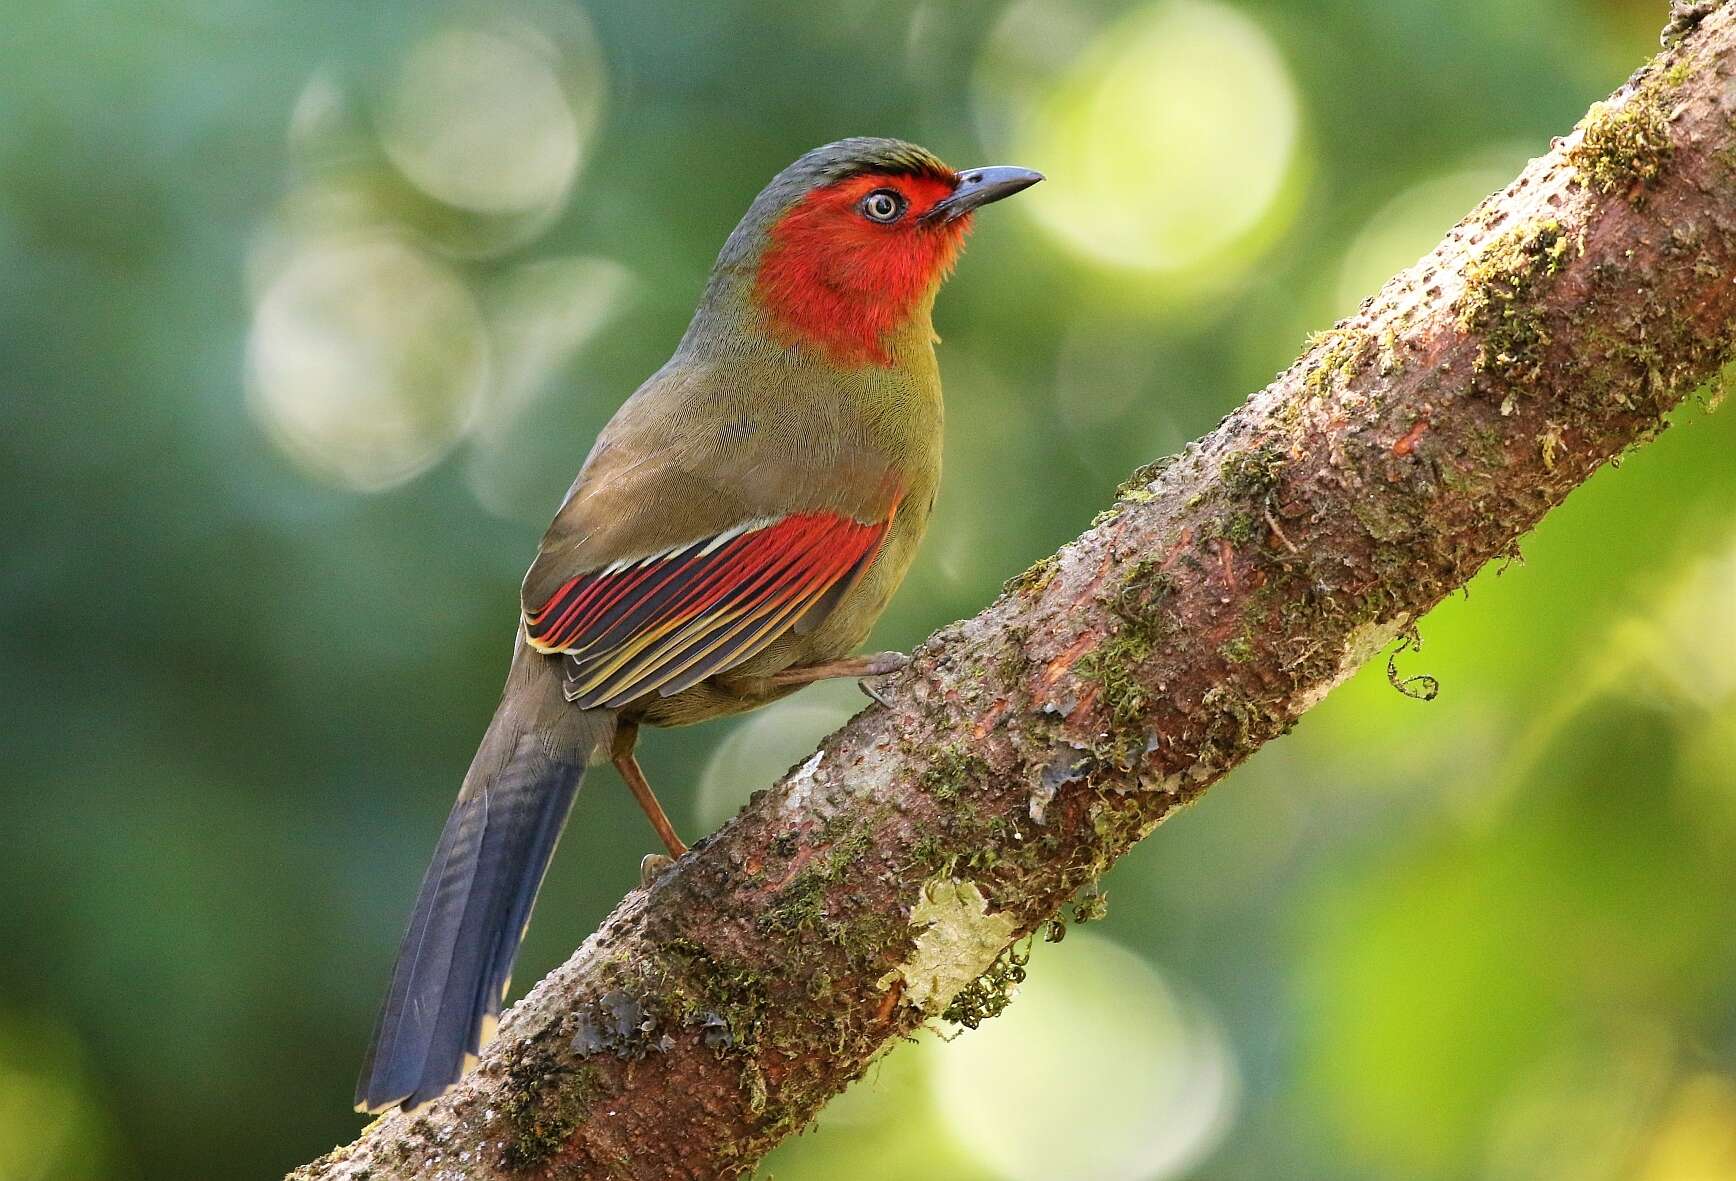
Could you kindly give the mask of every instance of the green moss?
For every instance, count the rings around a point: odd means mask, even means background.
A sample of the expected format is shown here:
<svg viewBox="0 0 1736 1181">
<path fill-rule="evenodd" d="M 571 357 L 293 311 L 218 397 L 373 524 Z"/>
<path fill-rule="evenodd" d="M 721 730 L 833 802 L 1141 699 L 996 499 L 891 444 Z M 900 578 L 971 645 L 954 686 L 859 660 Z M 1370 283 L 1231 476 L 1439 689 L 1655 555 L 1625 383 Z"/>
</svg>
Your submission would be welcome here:
<svg viewBox="0 0 1736 1181">
<path fill-rule="evenodd" d="M 1233 765 L 1257 746 L 1286 731 L 1293 720 L 1272 707 L 1244 696 L 1230 686 L 1218 685 L 1207 691 L 1202 698 L 1202 707 L 1211 718 L 1198 751 L 1198 760 L 1211 770 L 1221 770 Z"/>
<path fill-rule="evenodd" d="M 1715 413 L 1726 399 L 1732 379 L 1732 367 L 1728 365 L 1722 368 L 1709 379 L 1700 392 L 1699 399 L 1704 410 L 1708 413 Z"/>
<path fill-rule="evenodd" d="M 1216 523 L 1215 535 L 1223 537 L 1238 546 L 1245 545 L 1254 540 L 1258 533 L 1258 522 L 1250 512 L 1231 512 Z"/>
<path fill-rule="evenodd" d="M 972 851 L 962 859 L 963 866 L 973 870 L 986 870 L 996 867 L 1002 861 L 1002 850 L 1015 846 L 1016 826 L 1005 817 L 998 815 L 986 815 L 973 805 L 967 804 L 958 811 L 965 830 L 975 835 L 968 843 Z M 943 877 L 957 871 L 961 858 L 955 855 L 947 859 L 939 871 Z"/>
<path fill-rule="evenodd" d="M 956 994 L 941 1014 L 943 1020 L 975 1030 L 984 1021 L 999 1016 L 1009 1005 L 1017 988 L 1026 979 L 1029 951 L 1021 952 L 1014 946 L 1009 946 L 1001 952 L 986 971 Z"/>
<path fill-rule="evenodd" d="M 549 1052 L 533 1048 L 520 1053 L 511 1063 L 494 1106 L 504 1118 L 507 1131 L 500 1160 L 507 1171 L 527 1171 L 541 1166 L 562 1148 L 584 1118 L 591 1104 L 604 1092 L 601 1077 L 595 1068 L 585 1064 L 569 1070 L 563 1069 Z"/>
<path fill-rule="evenodd" d="M 1400 636 L 1400 643 L 1388 653 L 1385 672 L 1390 685 L 1404 697 L 1425 702 L 1434 700 L 1439 693 L 1440 685 L 1438 678 L 1429 674 L 1402 675 L 1397 668 L 1397 657 L 1407 650 L 1421 651 L 1423 638 L 1413 622 Z"/>
<path fill-rule="evenodd" d="M 769 1003 L 765 983 L 751 965 L 714 956 L 708 949 L 692 940 L 679 938 L 662 947 L 663 957 L 673 976 L 665 978 L 662 1000 L 674 1022 L 684 1026 L 699 1026 L 705 1044 L 719 1051 L 755 1045 Z"/>
<path fill-rule="evenodd" d="M 1118 726 L 1134 723 L 1143 712 L 1147 702 L 1147 695 L 1138 673 L 1139 668 L 1153 651 L 1154 637 L 1143 628 L 1125 628 L 1108 637 L 1078 663 L 1079 672 L 1097 685 L 1103 705 Z"/>
<path fill-rule="evenodd" d="M 801 871 L 780 891 L 777 901 L 758 921 L 762 929 L 786 934 L 827 929 L 827 893 L 842 868 L 853 857 L 867 848 L 868 840 L 865 834 L 836 846 Z"/>
<path fill-rule="evenodd" d="M 1254 656 L 1253 646 L 1247 632 L 1242 632 L 1221 646 L 1219 651 L 1225 660 L 1233 664 L 1242 664 L 1251 661 Z"/>
<path fill-rule="evenodd" d="M 908 868 L 920 868 L 932 873 L 942 870 L 948 858 L 945 840 L 937 833 L 929 832 L 920 837 L 912 847 Z"/>
<path fill-rule="evenodd" d="M 866 1037 L 845 1018 L 848 1010 L 828 1003 L 841 973 L 854 973 L 889 962 L 889 952 L 907 944 L 911 934 L 903 915 L 881 915 L 839 885 L 860 872 L 874 832 L 892 812 L 888 805 L 859 820 L 837 817 L 819 829 L 812 849 L 792 848 L 788 856 L 808 859 L 772 871 L 786 880 L 757 920 L 761 928 L 787 934 L 814 932 L 822 937 L 789 940 L 790 955 L 774 979 L 756 965 L 690 936 L 667 935 L 650 952 L 610 961 L 611 988 L 581 1018 L 573 1043 L 579 1052 L 612 1052 L 630 1071 L 635 1058 L 672 1046 L 672 1034 L 698 1032 L 702 1044 L 720 1057 L 740 1062 L 742 1096 L 765 1128 L 786 1118 L 772 1106 L 785 1102 L 791 1112 L 808 1109 L 783 1086 L 784 1099 L 771 1099 L 762 1068 L 767 1055 L 810 1051 L 815 1043 L 842 1048 Z M 513 1159 L 528 1165 L 571 1130 L 572 1109 L 524 1106 L 514 1114 L 519 1144 Z M 801 1003 L 803 994 L 820 1014 L 838 1012 L 834 1030 L 817 1035 L 777 1021 L 783 1007 Z M 937 841 L 924 853 L 937 857 L 943 847 Z"/>
<path fill-rule="evenodd" d="M 872 833 L 891 811 L 888 804 L 856 824 L 838 817 L 819 833 L 819 841 L 829 846 L 798 871 L 779 892 L 773 904 L 756 920 L 762 930 L 786 934 L 819 932 L 829 944 L 843 949 L 856 962 L 871 960 L 902 935 L 902 925 L 873 910 L 855 907 L 842 898 L 835 914 L 831 897 L 833 889 L 872 847 Z"/>
<path fill-rule="evenodd" d="M 1142 668 L 1169 629 L 1165 602 L 1175 589 L 1174 581 L 1157 560 L 1146 558 L 1132 564 L 1120 582 L 1109 605 L 1118 620 L 1116 628 L 1078 662 L 1077 671 L 1096 686 L 1100 702 L 1115 724 L 1102 747 L 1092 752 L 1093 756 L 1129 767 L 1143 751 L 1146 739 L 1136 724 L 1145 711 L 1149 698 L 1142 680 Z"/>
<path fill-rule="evenodd" d="M 1143 465 L 1133 471 L 1116 489 L 1116 499 L 1142 503 L 1151 499 L 1153 495 L 1147 486 L 1176 462 L 1178 457 L 1170 455 Z"/>
<path fill-rule="evenodd" d="M 1391 552 L 1387 547 L 1406 542 L 1415 537 L 1422 526 L 1424 507 L 1408 499 L 1389 496 L 1354 497 L 1349 506 L 1351 513 L 1362 526 L 1370 539 L 1380 544 L 1373 555 L 1377 561 Z"/>
<path fill-rule="evenodd" d="M 929 767 L 922 775 L 919 782 L 923 790 L 937 799 L 946 802 L 954 801 L 969 787 L 987 775 L 989 768 L 982 758 L 959 744 L 953 743 L 942 748 L 932 756 Z"/>
<path fill-rule="evenodd" d="M 1095 528 L 1115 519 L 1130 506 L 1148 503 L 1156 499 L 1158 495 L 1148 486 L 1180 458 L 1173 455 L 1160 458 L 1136 469 L 1116 488 L 1115 501 L 1109 508 L 1097 513 L 1090 525 Z"/>
<path fill-rule="evenodd" d="M 1094 528 L 1116 518 L 1130 505 L 1147 503 L 1157 498 L 1148 485 L 1177 461 L 1177 456 L 1168 456 L 1141 466 L 1117 487 L 1115 503 L 1109 508 L 1097 514 L 1090 527 Z"/>
<path fill-rule="evenodd" d="M 1581 123 L 1581 140 L 1567 151 L 1566 158 L 1586 185 L 1602 193 L 1624 193 L 1636 201 L 1643 199 L 1643 186 L 1656 179 L 1670 159 L 1673 148 L 1668 132 L 1668 114 L 1661 96 L 1674 69 L 1644 82 L 1618 106 L 1603 102 L 1594 103 Z"/>
<path fill-rule="evenodd" d="M 744 1086 L 753 1102 L 749 1068 L 763 1040 L 771 1004 L 768 985 L 753 965 L 718 955 L 693 939 L 678 936 L 657 946 L 654 953 L 619 962 L 615 985 L 579 1016 L 572 1047 L 580 1054 L 611 1054 L 628 1062 L 670 1048 L 674 1031 L 698 1029 L 702 1044 L 721 1056 L 738 1054 L 744 1062 Z M 506 1114 L 514 1133 L 509 1150 L 514 1169 L 532 1168 L 563 1142 L 601 1091 L 600 1076 L 588 1065 L 558 1083 L 559 1102 L 538 1101 L 538 1092 L 548 1090 L 542 1059 L 529 1057 L 514 1065 L 509 1094 L 521 1097 L 507 1106 Z M 823 995 L 830 990 L 830 977 L 817 969 L 808 975 L 809 995 Z"/>
<path fill-rule="evenodd" d="M 1094 879 L 1071 905 L 1071 916 L 1066 907 L 1042 927 L 1044 942 L 1059 943 L 1064 941 L 1070 924 L 1080 925 L 1102 920 L 1108 912 L 1108 896 Z M 1105 817 L 1124 814 L 1110 813 L 1099 807 L 1092 814 L 1094 832 L 1103 844 L 1101 863 L 1105 868 L 1116 856 L 1117 848 L 1110 843 L 1119 838 L 1131 843 L 1139 838 L 1142 820 L 1130 827 L 1111 821 Z"/>
<path fill-rule="evenodd" d="M 1141 667 L 1153 650 L 1154 640 L 1150 633 L 1133 628 L 1111 636 L 1079 662 L 1079 673 L 1096 684 L 1102 706 L 1112 720 L 1112 725 L 1090 752 L 1093 759 L 1122 767 L 1132 767 L 1144 753 L 1146 740 L 1139 727 L 1139 722 L 1151 700 L 1142 678 Z"/>
<path fill-rule="evenodd" d="M 1003 586 L 1004 593 L 1039 595 L 1051 582 L 1058 570 L 1058 561 L 1053 555 L 1038 560 L 1020 574 L 1007 581 Z"/>
<path fill-rule="evenodd" d="M 1695 63 L 1684 57 L 1661 69 L 1654 66 L 1620 104 L 1595 103 L 1580 124 L 1581 138 L 1565 155 L 1584 183 L 1602 193 L 1621 193 L 1636 204 L 1644 202 L 1646 187 L 1662 173 L 1674 151 L 1668 132 L 1675 92 L 1695 74 Z"/>
<path fill-rule="evenodd" d="M 1541 219 L 1516 227 L 1495 239 L 1466 267 L 1466 287 L 1457 304 L 1457 322 L 1462 329 L 1481 337 L 1476 364 L 1479 371 L 1490 371 L 1524 382 L 1534 381 L 1541 371 L 1544 351 L 1550 339 L 1540 299 L 1549 278 L 1557 273 L 1574 242 L 1556 219 Z"/>
<path fill-rule="evenodd" d="M 756 1061 L 749 1059 L 743 1062 L 740 1082 L 741 1088 L 748 1096 L 750 1111 L 756 1114 L 764 1113 L 768 1104 L 768 1091 L 764 1074 Z"/>
<path fill-rule="evenodd" d="M 1261 497 L 1276 488 L 1288 461 L 1281 451 L 1269 445 L 1262 445 L 1251 450 L 1235 453 L 1225 459 L 1219 467 L 1219 477 L 1226 491 L 1230 496 L 1252 498 Z"/>
<path fill-rule="evenodd" d="M 1312 397 L 1320 397 L 1336 387 L 1340 387 L 1352 377 L 1369 355 L 1373 342 L 1366 332 L 1350 328 L 1337 327 L 1311 335 L 1304 343 L 1305 352 L 1313 354 L 1303 383 L 1305 392 Z"/>
<path fill-rule="evenodd" d="M 1094 884 L 1073 904 L 1073 921 L 1078 924 L 1100 921 L 1106 917 L 1108 909 L 1108 894 L 1100 889 Z"/>
<path fill-rule="evenodd" d="M 995 673 L 1000 683 L 1006 687 L 1012 687 L 1016 685 L 1028 666 L 1028 662 L 1023 650 L 1025 636 L 1024 629 L 1015 627 L 1010 629 L 1005 641 L 1004 646 L 995 663 Z"/>
<path fill-rule="evenodd" d="M 1396 372 L 1400 363 L 1398 356 L 1398 341 L 1396 333 L 1393 328 L 1389 327 L 1382 331 L 1379 339 L 1378 356 L 1378 369 L 1381 376 L 1389 376 Z"/>
<path fill-rule="evenodd" d="M 1553 423 L 1548 423 L 1544 432 L 1538 438 L 1540 455 L 1546 470 L 1551 472 L 1555 469 L 1557 458 L 1563 444 L 1562 428 Z"/>
<path fill-rule="evenodd" d="M 1088 809 L 1087 817 L 1091 830 L 1091 859 L 1082 866 L 1091 878 L 1099 877 L 1123 853 L 1141 838 L 1150 828 L 1151 821 L 1133 793 L 1100 794 Z M 1053 921 L 1047 939 L 1056 942 L 1064 935 L 1064 920 Z"/>
<path fill-rule="evenodd" d="M 1164 568 L 1161 559 L 1143 557 L 1130 564 L 1121 579 L 1112 604 L 1112 609 L 1121 619 L 1161 633 L 1163 623 L 1154 614 L 1163 600 L 1177 589 L 1176 581 Z"/>
</svg>

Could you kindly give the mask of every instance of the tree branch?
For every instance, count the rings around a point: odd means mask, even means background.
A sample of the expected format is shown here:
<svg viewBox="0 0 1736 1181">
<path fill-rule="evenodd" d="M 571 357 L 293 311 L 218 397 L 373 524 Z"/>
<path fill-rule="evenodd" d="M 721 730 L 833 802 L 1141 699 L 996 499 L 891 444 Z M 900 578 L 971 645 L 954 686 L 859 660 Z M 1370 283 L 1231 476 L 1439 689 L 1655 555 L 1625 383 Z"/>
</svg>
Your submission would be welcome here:
<svg viewBox="0 0 1736 1181">
<path fill-rule="evenodd" d="M 880 706 L 868 709 L 648 890 L 632 892 L 593 936 L 513 1010 L 477 1071 L 424 1114 L 391 1116 L 293 1177 L 709 1177 L 743 1172 L 898 1040 L 937 1015 L 1014 940 L 1036 929 L 1139 839 L 1271 738 L 1528 529 L 1599 467 L 1661 428 L 1665 412 L 1730 358 L 1736 338 L 1736 9 L 1727 3 L 1683 32 L 1678 42 L 1352 317 L 1311 341 L 1304 356 L 1195 445 L 1134 475 L 1115 506 L 1075 542 L 1022 575 L 983 613 L 931 636 Z"/>
</svg>

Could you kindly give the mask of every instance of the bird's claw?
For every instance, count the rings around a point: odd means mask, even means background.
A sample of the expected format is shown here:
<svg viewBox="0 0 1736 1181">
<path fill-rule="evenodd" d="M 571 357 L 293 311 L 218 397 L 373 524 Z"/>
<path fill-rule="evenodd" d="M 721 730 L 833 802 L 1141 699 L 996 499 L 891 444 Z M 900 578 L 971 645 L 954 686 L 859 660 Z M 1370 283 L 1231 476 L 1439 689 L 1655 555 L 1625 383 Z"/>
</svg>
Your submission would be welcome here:
<svg viewBox="0 0 1736 1181">
<path fill-rule="evenodd" d="M 649 888 L 666 872 L 675 865 L 673 859 L 662 853 L 648 853 L 642 859 L 640 865 L 640 882 L 642 887 Z"/>
<path fill-rule="evenodd" d="M 867 680 L 858 680 L 857 685 L 863 694 L 878 704 L 889 709 L 893 708 L 892 703 L 885 695 L 880 692 Z"/>
<path fill-rule="evenodd" d="M 902 671 L 910 665 L 912 659 L 904 653 L 893 651 L 886 651 L 873 654 L 864 658 L 866 665 L 862 678 L 857 681 L 858 688 L 868 697 L 878 704 L 889 709 L 893 708 L 892 702 L 870 682 L 875 679 Z"/>
</svg>

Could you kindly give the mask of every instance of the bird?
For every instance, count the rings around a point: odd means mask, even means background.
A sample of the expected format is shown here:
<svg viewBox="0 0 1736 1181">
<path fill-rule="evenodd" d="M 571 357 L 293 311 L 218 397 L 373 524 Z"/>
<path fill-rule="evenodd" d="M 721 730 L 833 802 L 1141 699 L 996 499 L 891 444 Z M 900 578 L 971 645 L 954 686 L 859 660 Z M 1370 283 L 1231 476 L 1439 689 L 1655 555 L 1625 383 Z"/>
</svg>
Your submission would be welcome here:
<svg viewBox="0 0 1736 1181">
<path fill-rule="evenodd" d="M 855 137 L 807 151 L 765 185 L 721 248 L 696 311 L 672 356 L 623 403 L 600 433 L 554 517 L 522 582 L 513 655 L 500 702 L 463 781 L 414 904 L 357 1083 L 357 1111 L 419 1110 L 456 1084 L 494 1034 L 535 897 L 588 765 L 609 759 L 630 788 L 672 860 L 688 852 L 639 768 L 634 750 L 642 726 L 681 726 L 756 708 L 823 678 L 883 676 L 908 663 L 900 653 L 855 654 L 909 568 L 935 499 L 941 466 L 942 398 L 931 313 L 938 289 L 955 267 L 976 210 L 1041 182 L 1041 173 L 1008 165 L 954 170 L 928 150 L 900 139 Z"/>
</svg>

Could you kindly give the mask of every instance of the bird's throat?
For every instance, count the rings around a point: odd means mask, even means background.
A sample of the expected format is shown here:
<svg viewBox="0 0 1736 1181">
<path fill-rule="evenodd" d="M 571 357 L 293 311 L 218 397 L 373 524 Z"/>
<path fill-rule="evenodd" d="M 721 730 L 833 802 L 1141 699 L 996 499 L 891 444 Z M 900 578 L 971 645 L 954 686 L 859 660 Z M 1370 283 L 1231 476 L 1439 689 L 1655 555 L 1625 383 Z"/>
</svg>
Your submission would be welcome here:
<svg viewBox="0 0 1736 1181">
<path fill-rule="evenodd" d="M 898 362 L 895 341 L 904 329 L 920 328 L 926 344 L 928 315 L 938 286 L 955 263 L 968 228 L 968 220 L 889 233 L 883 226 L 854 225 L 831 206 L 829 191 L 821 190 L 797 205 L 773 226 L 756 274 L 755 299 L 766 314 L 772 334 L 782 346 L 814 347 L 836 365 L 851 367 L 868 364 L 889 366 Z"/>
</svg>

